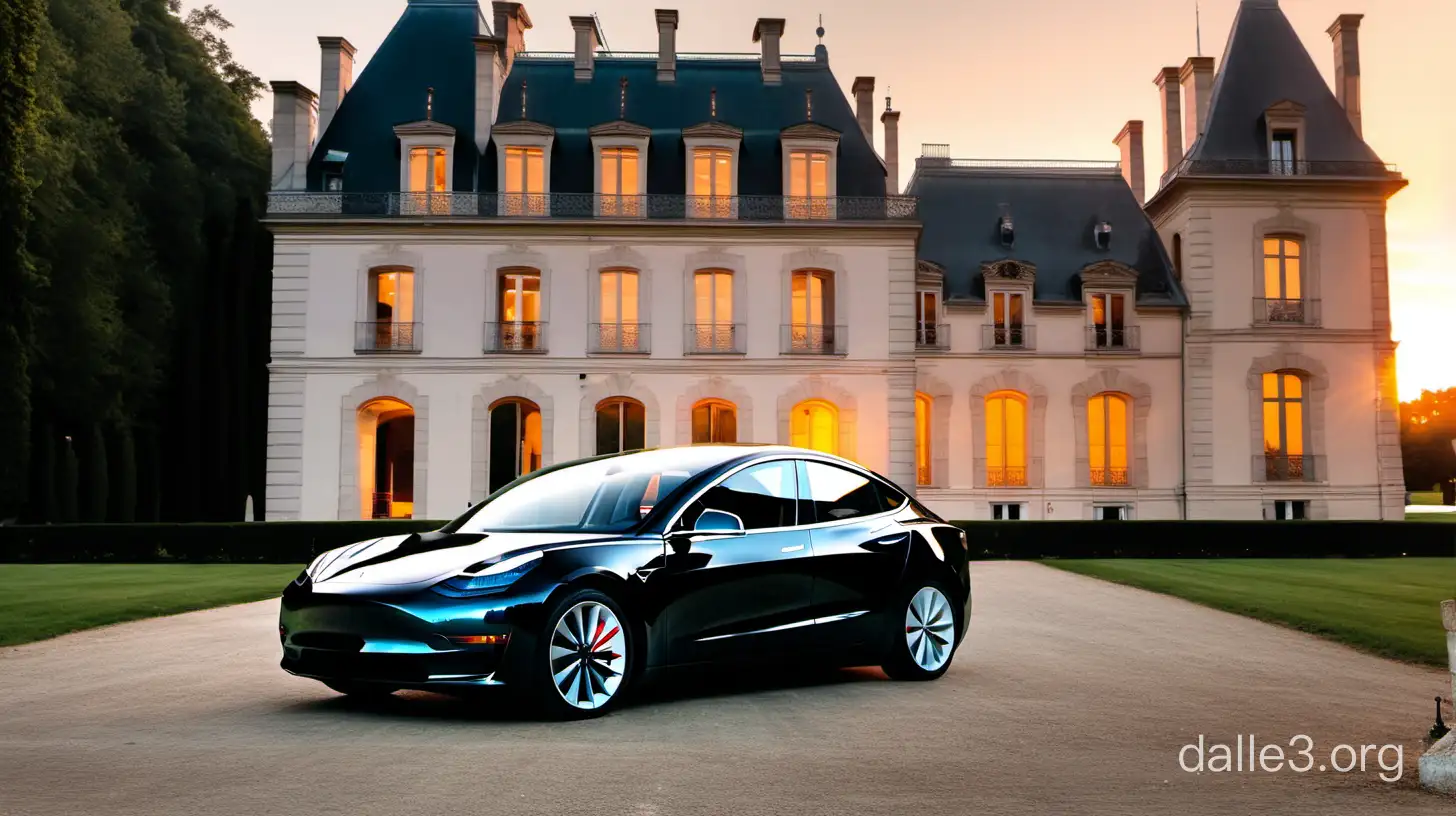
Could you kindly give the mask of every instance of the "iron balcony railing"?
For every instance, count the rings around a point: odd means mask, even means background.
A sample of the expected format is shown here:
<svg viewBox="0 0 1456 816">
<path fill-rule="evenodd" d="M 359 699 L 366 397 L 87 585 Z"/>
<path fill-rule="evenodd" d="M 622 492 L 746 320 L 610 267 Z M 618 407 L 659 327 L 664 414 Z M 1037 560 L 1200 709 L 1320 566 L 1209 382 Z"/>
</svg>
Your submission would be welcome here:
<svg viewBox="0 0 1456 816">
<path fill-rule="evenodd" d="M 825 198 L 760 195 L 726 196 L 690 196 L 670 194 L 606 195 L 583 193 L 522 194 L 510 193 L 396 193 L 270 192 L 267 213 L 275 217 L 308 216 L 333 216 L 357 218 L 389 217 L 530 218 L 660 220 L 701 219 L 719 221 L 864 221 L 915 220 L 918 216 L 917 200 L 914 196 L 840 197 Z"/>
<path fill-rule="evenodd" d="M 368 321 L 356 323 L 356 352 L 361 354 L 418 353 L 422 351 L 422 324 L 387 321 Z"/>
<path fill-rule="evenodd" d="M 1140 347 L 1140 327 L 1111 327 L 1103 325 L 1087 326 L 1087 350 L 1091 352 L 1108 353 L 1130 353 L 1138 351 Z"/>
<path fill-rule="evenodd" d="M 843 356 L 847 354 L 848 327 L 843 325 L 835 326 L 796 324 L 784 324 L 782 328 L 782 353 L 789 355 L 810 355 Z"/>
<path fill-rule="evenodd" d="M 371 515 L 372 519 L 391 519 L 393 502 L 391 492 L 372 492 L 371 511 Z"/>
<path fill-rule="evenodd" d="M 982 349 L 986 351 L 1009 350 L 1035 350 L 1035 334 L 1033 326 L 1019 325 L 988 325 L 983 327 Z"/>
<path fill-rule="evenodd" d="M 1024 467 L 1005 467 L 987 466 L 987 486 L 992 488 L 1007 487 L 1025 487 L 1028 483 L 1028 469 Z"/>
<path fill-rule="evenodd" d="M 1130 485 L 1129 472 L 1128 468 L 1091 468 L 1091 487 L 1126 487 Z"/>
<path fill-rule="evenodd" d="M 1186 159 L 1161 177 L 1164 185 L 1175 178 L 1191 176 L 1257 176 L 1280 177 L 1320 177 L 1390 179 L 1400 178 L 1401 174 L 1395 165 L 1378 162 L 1352 161 L 1290 161 L 1275 159 L 1240 159 L 1196 160 Z"/>
<path fill-rule="evenodd" d="M 590 323 L 589 342 L 589 353 L 608 354 L 650 354 L 650 324 L 630 322 L 626 323 Z"/>
<path fill-rule="evenodd" d="M 1254 303 L 1254 320 L 1257 325 L 1267 325 L 1319 326 L 1322 318 L 1319 300 L 1299 299 L 1283 299 L 1255 298 Z"/>
<path fill-rule="evenodd" d="M 917 486 L 924 487 L 928 487 L 932 485 L 932 468 L 928 465 L 917 465 Z"/>
<path fill-rule="evenodd" d="M 484 344 L 483 349 L 486 353 L 545 353 L 547 349 L 547 324 L 543 322 L 491 322 L 485 324 Z"/>
<path fill-rule="evenodd" d="M 689 354 L 746 354 L 746 324 L 722 323 L 685 323 L 685 351 Z"/>
<path fill-rule="evenodd" d="M 1319 457 L 1303 455 L 1287 455 L 1275 452 L 1267 452 L 1261 456 L 1255 457 L 1255 474 L 1261 473 L 1264 482 L 1276 483 L 1283 482 L 1318 482 Z"/>
<path fill-rule="evenodd" d="M 950 349 L 950 333 L 951 329 L 950 324 L 918 323 L 916 327 L 916 346 L 918 350 L 927 351 L 945 351 Z"/>
</svg>

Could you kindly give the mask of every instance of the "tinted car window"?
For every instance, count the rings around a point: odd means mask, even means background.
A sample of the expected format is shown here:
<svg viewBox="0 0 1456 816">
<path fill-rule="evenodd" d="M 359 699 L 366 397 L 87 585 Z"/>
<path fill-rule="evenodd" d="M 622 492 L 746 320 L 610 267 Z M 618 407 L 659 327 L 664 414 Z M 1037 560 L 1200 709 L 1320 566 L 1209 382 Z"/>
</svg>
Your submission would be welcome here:
<svg viewBox="0 0 1456 816">
<path fill-rule="evenodd" d="M 741 519 L 746 530 L 764 529 L 793 526 L 796 522 L 796 476 L 791 462 L 783 461 L 754 466 L 740 471 L 706 492 L 682 517 L 680 526 L 690 528 L 704 509 L 711 509 L 732 513 Z"/>
<path fill-rule="evenodd" d="M 900 502 L 899 497 L 875 480 L 842 468 L 817 462 L 803 462 L 806 483 L 801 487 L 801 493 L 812 509 L 814 520 L 821 522 L 841 520 L 876 514 L 894 509 Z"/>
</svg>

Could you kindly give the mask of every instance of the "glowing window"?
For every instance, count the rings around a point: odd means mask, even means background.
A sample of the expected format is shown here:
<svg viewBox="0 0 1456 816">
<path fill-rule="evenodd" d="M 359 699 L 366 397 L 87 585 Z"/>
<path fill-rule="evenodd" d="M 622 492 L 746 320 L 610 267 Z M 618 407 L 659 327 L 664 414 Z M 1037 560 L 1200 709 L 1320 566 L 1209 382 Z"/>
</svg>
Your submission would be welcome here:
<svg viewBox="0 0 1456 816">
<path fill-rule="evenodd" d="M 544 160 L 544 150 L 534 147 L 506 147 L 505 152 L 505 177 L 502 182 L 502 190 L 505 194 L 504 209 L 506 215 L 542 215 L 546 211 Z"/>
<path fill-rule="evenodd" d="M 409 160 L 409 192 L 447 192 L 446 152 L 443 148 L 411 148 Z"/>
<path fill-rule="evenodd" d="M 724 400 L 711 399 L 698 402 L 692 409 L 692 443 L 734 443 L 738 441 L 736 407 L 733 403 Z"/>
<path fill-rule="evenodd" d="M 1089 400 L 1088 411 L 1089 452 L 1091 472 L 1091 485 L 1098 487 L 1128 486 L 1129 482 L 1128 455 L 1128 401 L 1123 395 L 1109 393 L 1096 395 Z"/>
<path fill-rule="evenodd" d="M 1002 391 L 988 395 L 986 402 L 986 432 L 987 484 L 992 487 L 1023 486 L 1027 485 L 1027 450 L 1026 397 L 1018 392 Z"/>
<path fill-rule="evenodd" d="M 838 454 L 839 421 L 837 408 L 829 402 L 818 400 L 811 400 L 799 404 L 792 410 L 790 418 L 790 445 L 831 454 Z"/>
<path fill-rule="evenodd" d="M 930 485 L 932 481 L 931 448 L 931 418 L 933 407 L 933 399 L 924 393 L 917 393 L 915 397 L 916 459 L 918 485 Z"/>
</svg>

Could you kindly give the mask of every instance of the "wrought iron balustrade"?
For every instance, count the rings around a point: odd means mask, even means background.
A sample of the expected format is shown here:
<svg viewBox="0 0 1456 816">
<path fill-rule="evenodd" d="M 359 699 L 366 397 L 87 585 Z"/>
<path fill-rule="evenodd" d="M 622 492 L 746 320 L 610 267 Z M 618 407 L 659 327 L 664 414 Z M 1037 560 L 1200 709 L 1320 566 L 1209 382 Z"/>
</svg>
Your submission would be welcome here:
<svg viewBox="0 0 1456 816">
<path fill-rule="evenodd" d="M 1119 352 L 1137 352 L 1140 347 L 1140 327 L 1114 327 L 1103 325 L 1087 326 L 1087 351 L 1112 353 Z"/>
<path fill-rule="evenodd" d="M 951 328 L 949 324 L 917 323 L 916 330 L 916 345 L 918 350 L 927 351 L 944 351 L 950 349 L 950 332 Z"/>
<path fill-rule="evenodd" d="M 1003 467 L 987 466 L 987 486 L 992 488 L 1003 487 L 1024 487 L 1028 485 L 1027 467 Z"/>
<path fill-rule="evenodd" d="M 701 219 L 727 222 L 756 221 L 868 221 L 913 220 L 918 217 L 917 199 L 912 196 L 879 196 L 801 197 L 762 195 L 722 196 L 691 196 L 671 194 L 609 195 L 586 193 L 390 193 L 304 192 L 281 191 L 269 193 L 268 214 L 274 217 L 329 216 L 360 218 L 521 218 L 663 220 Z"/>
<path fill-rule="evenodd" d="M 689 354 L 746 354 L 746 324 L 720 323 L 690 323 L 685 325 L 685 351 Z"/>
<path fill-rule="evenodd" d="M 484 351 L 488 353 L 543 353 L 547 352 L 546 332 L 547 324 L 543 322 L 495 322 L 485 324 Z"/>
<path fill-rule="evenodd" d="M 1165 185 L 1175 178 L 1191 176 L 1257 176 L 1280 177 L 1328 177 L 1382 179 L 1400 179 L 1401 175 L 1396 165 L 1377 162 L 1353 161 L 1292 161 L 1277 159 L 1221 159 L 1217 160 L 1185 160 L 1163 175 L 1161 183 Z"/>
<path fill-rule="evenodd" d="M 847 342 L 848 330 L 847 326 L 831 326 L 812 324 L 784 324 L 782 328 L 782 353 L 789 355 L 814 355 L 843 356 L 847 354 Z"/>
<path fill-rule="evenodd" d="M 1008 350 L 1035 350 L 1035 335 L 1033 326 L 1011 324 L 1007 325 L 1002 325 L 988 325 L 983 327 L 983 336 L 982 347 L 983 351 Z"/>
<path fill-rule="evenodd" d="M 1130 486 L 1129 470 L 1125 468 L 1091 468 L 1091 487 L 1125 487 Z"/>
<path fill-rule="evenodd" d="M 356 352 L 363 354 L 413 353 L 419 353 L 422 349 L 422 324 L 390 321 L 368 321 L 356 323 Z"/>
<path fill-rule="evenodd" d="M 374 519 L 389 519 L 392 515 L 393 501 L 391 492 L 372 492 L 371 511 L 371 517 Z"/>
<path fill-rule="evenodd" d="M 917 465 L 917 486 L 922 487 L 928 487 L 932 485 L 932 468 L 928 465 Z"/>
<path fill-rule="evenodd" d="M 589 348 L 590 353 L 617 354 L 650 354 L 650 324 L 627 322 L 625 323 L 590 323 Z"/>
<path fill-rule="evenodd" d="M 1316 457 L 1301 455 L 1288 455 L 1280 453 L 1267 452 L 1261 457 L 1256 458 L 1256 465 L 1262 460 L 1263 477 L 1265 482 L 1316 482 Z"/>
<path fill-rule="evenodd" d="M 1319 326 L 1321 321 L 1320 301 L 1305 299 L 1282 299 L 1256 298 L 1254 302 L 1254 315 L 1256 324 L 1267 325 Z"/>
</svg>

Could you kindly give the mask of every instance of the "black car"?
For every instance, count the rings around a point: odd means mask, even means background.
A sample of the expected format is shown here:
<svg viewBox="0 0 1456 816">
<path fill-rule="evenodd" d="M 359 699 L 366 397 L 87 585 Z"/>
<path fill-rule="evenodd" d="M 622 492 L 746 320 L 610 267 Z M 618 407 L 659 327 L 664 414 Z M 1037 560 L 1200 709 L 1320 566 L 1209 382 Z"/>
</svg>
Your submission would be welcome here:
<svg viewBox="0 0 1456 816">
<path fill-rule="evenodd" d="M 280 626 L 284 669 L 347 694 L 382 695 L 406 688 L 448 692 L 495 685 L 516 689 L 558 718 L 590 716 L 610 711 L 641 672 L 671 666 L 812 658 L 842 665 L 881 665 L 892 678 L 924 680 L 942 676 L 966 630 L 971 604 L 965 533 L 937 517 L 890 482 L 844 459 L 795 448 L 716 445 L 637 452 L 565 463 L 520 478 L 436 532 L 379 538 L 321 554 L 283 593 Z"/>
</svg>

